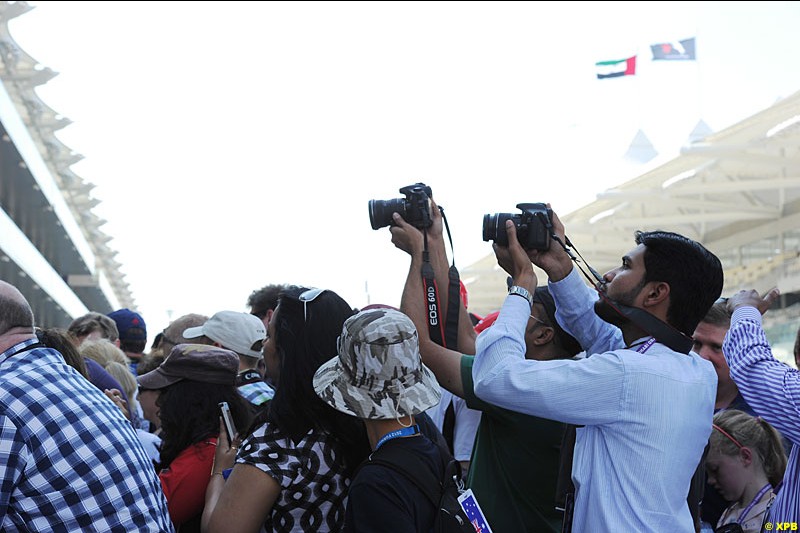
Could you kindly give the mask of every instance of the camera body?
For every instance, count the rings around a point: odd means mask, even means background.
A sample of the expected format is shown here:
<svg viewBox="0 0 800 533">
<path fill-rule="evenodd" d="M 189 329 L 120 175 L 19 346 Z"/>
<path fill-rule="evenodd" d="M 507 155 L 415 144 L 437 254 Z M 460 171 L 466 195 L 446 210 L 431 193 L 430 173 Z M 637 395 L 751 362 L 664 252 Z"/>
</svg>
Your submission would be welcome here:
<svg viewBox="0 0 800 533">
<path fill-rule="evenodd" d="M 518 241 L 525 250 L 539 250 L 544 251 L 549 249 L 551 237 L 552 217 L 552 210 L 544 203 L 519 203 L 516 207 L 521 210 L 520 214 L 503 213 L 485 214 L 483 220 L 483 241 L 492 240 L 499 245 L 508 246 L 508 240 L 505 225 L 507 220 L 512 220 L 515 225 Z"/>
<path fill-rule="evenodd" d="M 432 189 L 423 183 L 417 183 L 400 188 L 399 191 L 405 198 L 386 200 L 370 200 L 368 204 L 371 227 L 376 230 L 393 224 L 392 214 L 396 212 L 400 214 L 406 222 L 420 229 L 429 228 L 432 224 L 430 199 L 432 195 Z"/>
</svg>

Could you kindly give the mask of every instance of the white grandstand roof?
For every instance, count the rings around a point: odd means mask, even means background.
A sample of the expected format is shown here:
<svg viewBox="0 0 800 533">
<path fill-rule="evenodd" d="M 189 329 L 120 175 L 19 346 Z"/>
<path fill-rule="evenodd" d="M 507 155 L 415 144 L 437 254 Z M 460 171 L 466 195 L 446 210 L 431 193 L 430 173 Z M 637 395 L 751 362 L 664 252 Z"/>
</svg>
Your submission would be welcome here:
<svg viewBox="0 0 800 533">
<path fill-rule="evenodd" d="M 619 264 L 622 255 L 633 247 L 633 235 L 636 230 L 664 230 L 677 232 L 700 242 L 721 258 L 725 271 L 724 296 L 743 288 L 764 291 L 776 286 L 785 294 L 800 291 L 800 107 L 800 91 L 767 109 L 720 132 L 701 136 L 709 128 L 701 121 L 679 156 L 665 162 L 653 160 L 651 168 L 636 178 L 599 193 L 595 201 L 561 217 L 570 240 L 587 261 L 601 274 Z M 482 314 L 498 308 L 504 296 L 505 274 L 496 268 L 495 256 L 491 255 L 462 270 L 462 275 L 468 287 L 471 311 Z"/>
</svg>

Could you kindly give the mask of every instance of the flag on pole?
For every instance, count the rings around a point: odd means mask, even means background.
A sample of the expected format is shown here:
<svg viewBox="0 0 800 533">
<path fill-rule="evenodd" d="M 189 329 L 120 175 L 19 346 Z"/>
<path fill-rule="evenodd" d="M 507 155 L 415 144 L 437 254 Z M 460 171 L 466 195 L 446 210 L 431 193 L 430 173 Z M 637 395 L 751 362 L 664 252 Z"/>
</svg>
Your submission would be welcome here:
<svg viewBox="0 0 800 533">
<path fill-rule="evenodd" d="M 636 65 L 636 56 L 633 56 L 626 59 L 606 61 L 596 62 L 597 72 L 597 79 L 601 79 L 625 76 L 631 75 L 635 75 Z"/>
<path fill-rule="evenodd" d="M 677 44 L 671 43 L 662 43 L 651 45 L 651 49 L 653 54 L 653 60 L 696 60 L 695 41 L 695 37 L 682 40 Z"/>
</svg>

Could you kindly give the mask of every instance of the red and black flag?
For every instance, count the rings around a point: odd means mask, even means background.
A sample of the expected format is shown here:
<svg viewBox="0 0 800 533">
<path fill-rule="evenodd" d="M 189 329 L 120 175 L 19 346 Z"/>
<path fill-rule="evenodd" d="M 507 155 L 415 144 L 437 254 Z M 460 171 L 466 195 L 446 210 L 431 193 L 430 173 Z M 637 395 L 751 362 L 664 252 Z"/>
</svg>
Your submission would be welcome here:
<svg viewBox="0 0 800 533">
<path fill-rule="evenodd" d="M 671 43 L 662 43 L 651 45 L 651 49 L 653 54 L 653 60 L 696 60 L 695 37 L 682 40 L 677 44 Z"/>
</svg>

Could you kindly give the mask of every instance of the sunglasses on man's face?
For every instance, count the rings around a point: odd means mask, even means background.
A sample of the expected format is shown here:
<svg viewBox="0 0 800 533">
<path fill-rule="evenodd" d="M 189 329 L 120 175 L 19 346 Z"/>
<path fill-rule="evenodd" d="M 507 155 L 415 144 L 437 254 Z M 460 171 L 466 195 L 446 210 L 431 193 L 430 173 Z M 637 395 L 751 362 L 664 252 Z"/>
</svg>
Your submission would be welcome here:
<svg viewBox="0 0 800 533">
<path fill-rule="evenodd" d="M 304 321 L 307 321 L 307 304 L 313 301 L 324 292 L 326 292 L 326 289 L 313 288 L 305 291 L 299 295 L 299 301 L 303 302 L 304 308 Z"/>
</svg>

